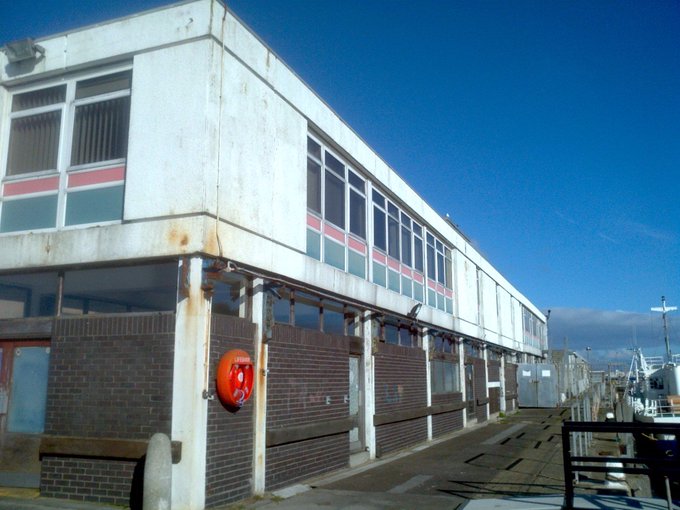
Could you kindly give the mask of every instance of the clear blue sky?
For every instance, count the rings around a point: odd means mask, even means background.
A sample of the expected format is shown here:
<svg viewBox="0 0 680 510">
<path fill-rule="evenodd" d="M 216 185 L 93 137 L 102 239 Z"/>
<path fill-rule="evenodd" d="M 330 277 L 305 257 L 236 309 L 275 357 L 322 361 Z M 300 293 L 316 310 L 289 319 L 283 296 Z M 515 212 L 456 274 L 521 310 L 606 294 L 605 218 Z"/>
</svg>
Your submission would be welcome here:
<svg viewBox="0 0 680 510">
<path fill-rule="evenodd" d="M 234 0 L 227 4 L 376 151 L 440 213 L 447 213 L 500 271 L 542 310 L 553 309 L 551 337 L 569 336 L 574 348 L 610 344 L 612 349 L 635 338 L 645 344 L 647 332 L 657 339 L 661 320 L 648 312 L 665 293 L 671 305 L 680 303 L 680 1 L 546 1 L 342 0 Z M 5 4 L 0 25 L 0 41 L 32 36 L 38 37 L 169 3 L 156 0 L 106 2 L 74 0 L 30 1 L 19 0 Z M 615 341 L 603 324 L 587 323 L 588 313 L 596 313 L 599 322 L 620 328 Z M 637 326 L 628 325 L 615 310 L 640 319 Z M 592 335 L 594 327 L 609 341 Z"/>
</svg>

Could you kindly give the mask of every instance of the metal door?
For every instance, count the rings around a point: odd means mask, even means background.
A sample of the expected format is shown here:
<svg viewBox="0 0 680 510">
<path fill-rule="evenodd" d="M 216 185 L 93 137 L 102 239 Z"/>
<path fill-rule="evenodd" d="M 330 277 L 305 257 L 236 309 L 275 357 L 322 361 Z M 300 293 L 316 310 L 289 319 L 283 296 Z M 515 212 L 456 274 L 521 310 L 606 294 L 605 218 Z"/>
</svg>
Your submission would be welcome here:
<svg viewBox="0 0 680 510">
<path fill-rule="evenodd" d="M 467 404 L 467 409 L 468 417 L 475 416 L 476 407 L 475 404 L 474 379 L 474 365 L 470 364 L 465 364 L 465 385 L 466 393 L 465 393 Z"/>
<path fill-rule="evenodd" d="M 520 407 L 541 407 L 548 408 L 557 406 L 558 383 L 556 375 L 556 369 L 554 365 L 550 364 L 519 364 L 517 372 L 518 394 L 518 403 Z"/>
<path fill-rule="evenodd" d="M 49 347 L 45 345 L 24 345 L 15 342 L 12 346 L 10 387 L 4 386 L 5 391 L 9 390 L 9 404 L 7 408 L 7 428 L 8 432 L 33 433 L 42 433 L 44 429 L 48 371 L 49 363 Z M 2 356 L 5 363 L 10 362 L 6 347 Z M 0 388 L 0 398 L 3 396 Z"/>
</svg>

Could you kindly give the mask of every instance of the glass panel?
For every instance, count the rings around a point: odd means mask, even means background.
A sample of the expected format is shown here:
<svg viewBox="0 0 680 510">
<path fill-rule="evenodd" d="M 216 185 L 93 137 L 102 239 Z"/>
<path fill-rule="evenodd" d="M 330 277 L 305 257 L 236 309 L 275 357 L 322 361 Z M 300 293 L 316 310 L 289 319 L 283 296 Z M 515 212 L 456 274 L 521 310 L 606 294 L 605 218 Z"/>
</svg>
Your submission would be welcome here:
<svg viewBox="0 0 680 510">
<path fill-rule="evenodd" d="M 399 216 L 399 212 L 398 208 L 391 202 L 388 202 L 388 212 L 389 214 L 395 216 L 397 219 Z"/>
<path fill-rule="evenodd" d="M 335 242 L 328 238 L 324 238 L 324 262 L 345 271 L 345 247 Z"/>
<path fill-rule="evenodd" d="M 364 180 L 351 170 L 348 170 L 348 180 L 350 184 L 359 190 L 364 194 L 365 184 Z"/>
<path fill-rule="evenodd" d="M 444 284 L 445 282 L 444 259 L 443 254 L 439 252 L 437 254 L 437 281 L 440 283 Z"/>
<path fill-rule="evenodd" d="M 295 326 L 308 329 L 319 329 L 319 321 L 320 311 L 318 298 L 313 297 L 300 292 L 296 292 L 295 297 Z"/>
<path fill-rule="evenodd" d="M 64 280 L 64 314 L 113 313 L 118 312 L 174 311 L 176 307 L 177 293 L 177 261 L 163 264 L 83 270 L 66 272 Z"/>
<path fill-rule="evenodd" d="M 54 228 L 56 224 L 57 195 L 51 195 L 17 200 L 5 201 L 2 206 L 0 221 L 0 232 L 10 232 L 48 228 Z"/>
<path fill-rule="evenodd" d="M 366 278 L 366 257 L 363 256 L 351 250 L 348 250 L 348 271 L 353 274 L 362 278 Z"/>
<path fill-rule="evenodd" d="M 7 172 L 8 176 L 53 169 L 57 169 L 57 163 L 61 118 L 61 109 L 49 112 L 13 119 L 11 123 Z"/>
<path fill-rule="evenodd" d="M 374 204 L 379 205 L 383 210 L 385 207 L 385 199 L 380 193 L 375 190 L 373 190 L 372 195 L 372 199 Z"/>
<path fill-rule="evenodd" d="M 386 250 L 386 238 L 385 219 L 386 217 L 384 212 L 378 208 L 374 207 L 374 243 L 375 247 Z"/>
<path fill-rule="evenodd" d="M 414 245 L 414 268 L 422 273 L 424 269 L 423 264 L 423 246 L 422 239 L 418 238 L 419 237 L 414 237 L 413 241 Z"/>
<path fill-rule="evenodd" d="M 453 392 L 453 372 L 452 363 L 448 362 L 444 362 L 443 365 L 444 371 L 443 369 L 444 375 L 444 391 L 449 392 Z"/>
<path fill-rule="evenodd" d="M 274 299 L 273 306 L 274 318 L 275 322 L 283 324 L 290 324 L 290 291 L 285 288 L 278 288 L 277 291 L 281 297 L 281 299 Z"/>
<path fill-rule="evenodd" d="M 401 226 L 401 232 L 402 236 L 401 237 L 402 244 L 401 249 L 401 262 L 409 266 L 412 266 L 411 247 L 411 233 L 406 226 Z"/>
<path fill-rule="evenodd" d="M 69 192 L 67 195 L 65 225 L 71 225 L 120 220 L 122 219 L 124 186 L 118 186 L 75 192 Z"/>
<path fill-rule="evenodd" d="M 366 205 L 364 197 L 352 189 L 350 192 L 350 232 L 364 239 L 366 236 Z"/>
<path fill-rule="evenodd" d="M 396 292 L 400 292 L 400 274 L 388 268 L 388 288 Z"/>
<path fill-rule="evenodd" d="M 345 225 L 345 210 L 344 187 L 344 182 L 334 175 L 326 171 L 325 180 L 325 219 L 344 229 Z"/>
<path fill-rule="evenodd" d="M 131 83 L 131 71 L 125 71 L 117 73 L 93 78 L 77 82 L 75 99 L 80 99 L 113 92 L 117 91 L 130 89 Z"/>
<path fill-rule="evenodd" d="M 434 290 L 428 288 L 427 290 L 428 304 L 427 302 L 428 305 L 436 308 L 437 304 L 437 300 L 436 293 Z"/>
<path fill-rule="evenodd" d="M 308 154 L 318 159 L 319 160 L 321 160 L 321 148 L 320 144 L 319 144 L 312 139 L 308 137 Z"/>
<path fill-rule="evenodd" d="M 384 287 L 388 286 L 387 285 L 386 272 L 386 267 L 374 261 L 373 264 L 373 282 Z"/>
<path fill-rule="evenodd" d="M 29 274 L 17 274 L 0 276 L 0 319 L 45 316 L 51 316 L 55 314 L 54 305 L 56 300 L 57 272 L 37 272 Z"/>
<path fill-rule="evenodd" d="M 411 284 L 412 280 L 407 277 L 402 275 L 401 278 L 401 291 L 403 295 L 410 297 L 412 297 Z"/>
<path fill-rule="evenodd" d="M 435 253 L 434 248 L 431 244 L 427 244 L 427 275 L 429 279 L 435 280 L 436 276 Z"/>
<path fill-rule="evenodd" d="M 321 260 L 321 235 L 318 233 L 310 229 L 307 229 L 307 255 L 318 260 Z"/>
<path fill-rule="evenodd" d="M 7 430 L 11 432 L 36 434 L 44 431 L 49 361 L 49 349 L 45 347 L 21 347 L 15 349 L 12 373 L 12 386 L 8 414 Z"/>
<path fill-rule="evenodd" d="M 400 259 L 399 240 L 399 225 L 397 220 L 391 216 L 388 216 L 388 254 L 392 257 L 398 260 Z"/>
<path fill-rule="evenodd" d="M 420 284 L 416 282 L 413 282 L 413 298 L 419 302 L 423 302 L 424 300 L 423 294 L 424 290 L 423 285 Z"/>
<path fill-rule="evenodd" d="M 453 312 L 453 303 L 452 299 L 448 298 L 446 298 L 445 301 L 446 312 L 452 314 Z"/>
<path fill-rule="evenodd" d="M 325 151 L 325 163 L 327 167 L 332 170 L 336 173 L 344 180 L 345 177 L 344 164 L 337 159 L 329 153 Z"/>
<path fill-rule="evenodd" d="M 344 314 L 342 305 L 341 304 L 329 301 L 323 301 L 323 331 L 328 333 L 344 335 Z"/>
<path fill-rule="evenodd" d="M 421 237 L 422 237 L 422 228 L 419 224 L 414 221 L 413 224 L 413 231 L 416 236 Z"/>
<path fill-rule="evenodd" d="M 13 97 L 12 106 L 12 112 L 17 112 L 29 109 L 60 103 L 65 101 L 66 85 L 59 85 L 59 86 L 17 94 Z"/>
<path fill-rule="evenodd" d="M 399 331 L 397 326 L 392 324 L 386 323 L 384 327 L 385 342 L 388 343 L 398 345 L 399 343 Z"/>
<path fill-rule="evenodd" d="M 321 214 L 321 168 L 319 164 L 308 158 L 307 163 L 307 207 L 312 210 L 320 214 Z"/>
<path fill-rule="evenodd" d="M 80 106 L 76 108 L 71 159 L 71 165 L 80 165 L 95 162 L 124 158 L 127 152 L 130 102 L 130 96 L 123 97 Z"/>
<path fill-rule="evenodd" d="M 219 280 L 213 280 L 214 288 L 212 299 L 212 313 L 239 317 L 240 304 L 244 304 L 246 295 L 240 296 L 240 290 L 245 284 L 245 279 L 242 275 L 238 275 L 231 273 L 220 274 Z"/>
</svg>

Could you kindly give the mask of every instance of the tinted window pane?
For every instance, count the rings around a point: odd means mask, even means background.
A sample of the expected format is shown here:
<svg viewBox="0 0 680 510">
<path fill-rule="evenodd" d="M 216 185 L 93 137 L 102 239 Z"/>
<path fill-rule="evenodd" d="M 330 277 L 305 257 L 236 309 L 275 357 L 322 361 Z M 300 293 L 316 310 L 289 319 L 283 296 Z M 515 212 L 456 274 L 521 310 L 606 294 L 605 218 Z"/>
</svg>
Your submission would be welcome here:
<svg viewBox="0 0 680 510">
<path fill-rule="evenodd" d="M 245 295 L 241 297 L 241 287 L 245 284 L 245 280 L 243 276 L 230 273 L 221 274 L 219 279 L 212 281 L 214 287 L 212 301 L 212 312 L 216 314 L 234 316 L 239 316 L 240 306 L 245 303 Z"/>
<path fill-rule="evenodd" d="M 366 236 L 366 209 L 365 198 L 352 189 L 350 192 L 350 232 L 364 239 Z"/>
<path fill-rule="evenodd" d="M 321 170 L 320 165 L 308 158 L 307 165 L 307 207 L 312 210 L 320 214 L 321 214 Z"/>
<path fill-rule="evenodd" d="M 399 225 L 397 220 L 390 215 L 388 218 L 388 254 L 395 259 L 399 260 L 400 256 L 399 243 Z"/>
<path fill-rule="evenodd" d="M 444 284 L 445 282 L 444 259 L 443 254 L 439 253 L 437 253 L 437 281 L 440 283 Z"/>
<path fill-rule="evenodd" d="M 75 99 L 80 99 L 113 92 L 117 91 L 130 89 L 131 79 L 131 71 L 124 71 L 122 72 L 93 78 L 77 82 Z"/>
<path fill-rule="evenodd" d="M 427 276 L 431 279 L 435 279 L 436 275 L 435 256 L 434 246 L 427 244 Z"/>
<path fill-rule="evenodd" d="M 51 316 L 55 314 L 54 305 L 56 301 L 57 281 L 57 272 L 44 273 L 18 274 L 0 276 L 0 319 L 45 316 Z"/>
<path fill-rule="evenodd" d="M 399 216 L 399 212 L 398 208 L 393 204 L 394 203 L 388 202 L 388 212 L 389 214 L 395 216 L 397 219 Z"/>
<path fill-rule="evenodd" d="M 308 228 L 307 231 L 307 255 L 316 259 L 319 260 L 321 259 L 321 249 L 320 245 L 321 239 L 321 235 L 318 233 Z"/>
<path fill-rule="evenodd" d="M 323 328 L 324 332 L 336 334 L 344 335 L 344 315 L 342 306 L 337 303 L 324 302 L 323 315 Z"/>
<path fill-rule="evenodd" d="M 383 196 L 379 193 L 377 191 L 373 190 L 372 195 L 374 204 L 378 205 L 382 208 L 384 209 L 385 207 L 385 200 Z"/>
<path fill-rule="evenodd" d="M 57 168 L 57 161 L 60 131 L 61 115 L 61 110 L 55 111 L 13 119 L 11 124 L 8 161 L 7 175 L 15 175 Z"/>
<path fill-rule="evenodd" d="M 404 226 L 402 226 L 402 243 L 401 250 L 402 256 L 401 260 L 405 265 L 411 266 L 412 261 L 411 254 L 411 234 L 409 230 Z"/>
<path fill-rule="evenodd" d="M 423 252 L 422 239 L 416 237 L 413 239 L 414 249 L 414 268 L 419 271 L 423 272 Z"/>
<path fill-rule="evenodd" d="M 385 342 L 387 343 L 399 345 L 399 331 L 396 325 L 389 324 L 385 324 L 384 326 Z"/>
<path fill-rule="evenodd" d="M 65 224 L 69 225 L 82 224 L 121 220 L 123 207 L 123 186 L 112 187 L 76 192 L 69 192 L 67 196 L 67 202 Z"/>
<path fill-rule="evenodd" d="M 325 219 L 344 229 L 345 223 L 345 217 L 344 182 L 329 172 L 326 172 L 325 185 Z"/>
<path fill-rule="evenodd" d="M 362 278 L 366 278 L 366 258 L 363 256 L 351 250 L 348 250 L 348 271 L 353 274 Z"/>
<path fill-rule="evenodd" d="M 348 173 L 348 179 L 350 184 L 359 190 L 363 193 L 365 188 L 365 184 L 363 179 L 356 174 L 351 170 L 349 170 Z"/>
<path fill-rule="evenodd" d="M 383 250 L 386 250 L 386 237 L 385 218 L 385 214 L 381 209 L 374 208 L 374 239 L 373 241 L 375 246 Z"/>
<path fill-rule="evenodd" d="M 316 142 L 312 139 L 308 137 L 308 154 L 311 155 L 319 160 L 321 159 L 321 146 Z"/>
<path fill-rule="evenodd" d="M 172 311 L 176 310 L 177 292 L 177 262 L 163 264 L 97 269 L 66 272 L 64 282 L 64 308 L 61 313 L 69 314 L 164 311 Z"/>
<path fill-rule="evenodd" d="M 345 175 L 343 163 L 329 153 L 327 151 L 325 154 L 325 162 L 326 166 L 332 170 L 344 179 Z"/>
<path fill-rule="evenodd" d="M 286 289 L 280 287 L 277 291 L 281 297 L 281 299 L 274 299 L 273 303 L 273 307 L 274 317 L 275 322 L 285 324 L 290 324 L 290 292 Z"/>
<path fill-rule="evenodd" d="M 122 158 L 126 157 L 128 140 L 130 96 L 79 106 L 76 109 L 73 133 L 73 139 L 71 159 L 71 165 L 77 165 Z"/>
<path fill-rule="evenodd" d="M 345 247 L 327 238 L 324 238 L 324 262 L 345 271 Z"/>
<path fill-rule="evenodd" d="M 65 84 L 64 85 L 33 91 L 15 95 L 12 102 L 12 112 L 16 112 L 34 108 L 41 107 L 64 102 L 65 98 L 66 88 Z"/>
<path fill-rule="evenodd" d="M 319 329 L 319 316 L 320 312 L 318 299 L 312 297 L 308 297 L 301 293 L 296 292 L 295 305 L 295 326 L 310 329 Z"/>
<path fill-rule="evenodd" d="M 27 230 L 31 230 L 55 227 L 57 204 L 57 195 L 50 195 L 48 196 L 37 197 L 18 200 L 6 201 L 2 204 L 0 220 L 0 232 L 9 232 Z"/>
</svg>

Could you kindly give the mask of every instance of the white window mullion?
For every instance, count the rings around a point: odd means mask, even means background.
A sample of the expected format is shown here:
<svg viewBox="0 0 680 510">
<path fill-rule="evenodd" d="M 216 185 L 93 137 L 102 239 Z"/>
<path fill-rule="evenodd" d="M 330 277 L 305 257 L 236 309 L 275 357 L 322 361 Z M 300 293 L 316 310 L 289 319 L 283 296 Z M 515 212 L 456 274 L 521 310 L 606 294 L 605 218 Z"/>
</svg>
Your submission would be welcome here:
<svg viewBox="0 0 680 510">
<path fill-rule="evenodd" d="M 59 184 L 56 227 L 59 228 L 63 227 L 65 223 L 66 205 L 66 192 L 68 181 L 67 169 L 69 168 L 70 162 L 72 142 L 73 119 L 75 110 L 74 102 L 75 92 L 75 82 L 71 81 L 67 86 L 65 106 L 64 104 L 62 108 L 62 117 L 58 158 Z"/>
</svg>

